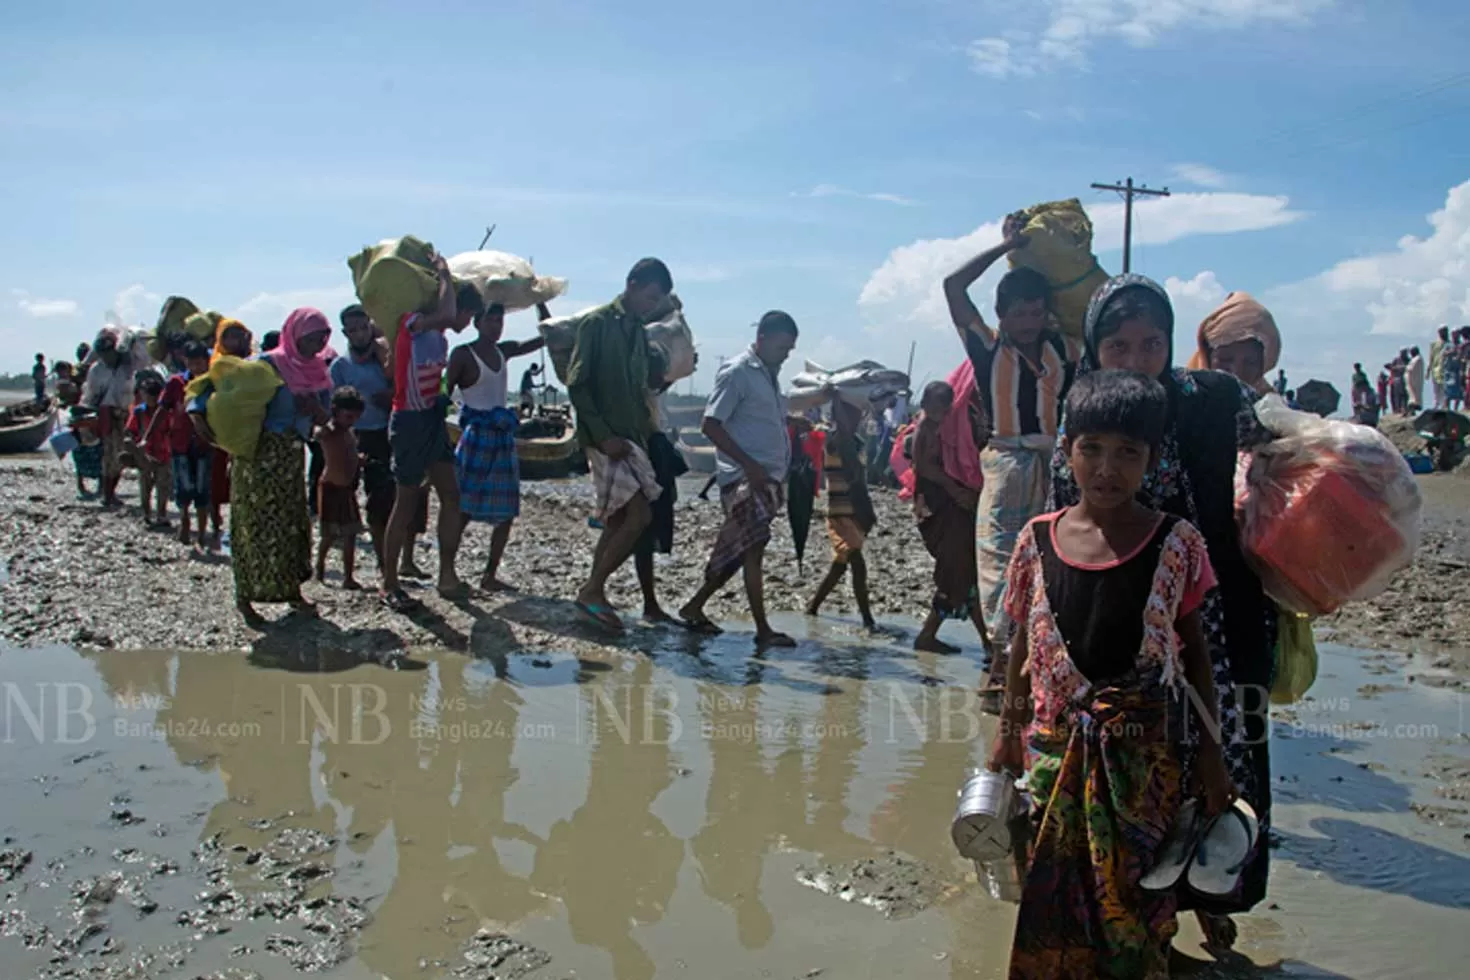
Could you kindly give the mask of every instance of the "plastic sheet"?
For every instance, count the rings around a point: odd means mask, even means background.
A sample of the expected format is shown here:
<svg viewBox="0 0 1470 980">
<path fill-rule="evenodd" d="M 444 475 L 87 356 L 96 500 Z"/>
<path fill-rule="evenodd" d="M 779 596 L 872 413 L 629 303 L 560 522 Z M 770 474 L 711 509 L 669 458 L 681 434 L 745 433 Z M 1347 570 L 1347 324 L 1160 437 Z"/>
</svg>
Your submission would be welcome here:
<svg viewBox="0 0 1470 980">
<path fill-rule="evenodd" d="M 866 411 L 872 411 L 876 402 L 882 401 L 908 388 L 910 378 L 902 372 L 889 369 L 877 362 L 864 360 L 838 369 L 829 371 L 810 361 L 805 362 L 803 371 L 792 379 L 790 392 L 793 396 L 807 394 L 828 384 L 834 385 L 841 400 Z"/>
<path fill-rule="evenodd" d="M 676 294 L 670 294 L 667 304 L 655 320 L 645 325 L 649 343 L 658 350 L 667 366 L 664 382 L 670 384 L 691 376 L 695 370 L 695 347 L 691 331 L 684 316 L 681 302 Z M 571 315 L 551 318 L 538 324 L 538 331 L 546 341 L 546 349 L 558 380 L 566 384 L 566 378 L 578 326 L 584 317 L 602 307 L 592 307 Z"/>
<path fill-rule="evenodd" d="M 1289 409 L 1281 397 L 1273 394 L 1258 401 L 1255 414 L 1276 438 L 1243 457 L 1236 473 L 1236 511 L 1244 552 L 1257 571 L 1268 594 L 1287 610 L 1310 616 L 1327 615 L 1349 602 L 1368 600 L 1382 593 L 1394 575 L 1412 561 L 1420 541 L 1421 496 L 1409 467 L 1390 441 L 1378 431 L 1342 420 L 1331 420 Z"/>
<path fill-rule="evenodd" d="M 512 254 L 493 250 L 484 250 L 462 253 L 447 260 L 451 273 L 456 279 L 472 282 L 480 292 L 488 305 L 499 303 L 509 312 L 532 308 L 562 295 L 567 288 L 567 281 L 561 278 L 538 276 L 528 261 Z"/>
</svg>

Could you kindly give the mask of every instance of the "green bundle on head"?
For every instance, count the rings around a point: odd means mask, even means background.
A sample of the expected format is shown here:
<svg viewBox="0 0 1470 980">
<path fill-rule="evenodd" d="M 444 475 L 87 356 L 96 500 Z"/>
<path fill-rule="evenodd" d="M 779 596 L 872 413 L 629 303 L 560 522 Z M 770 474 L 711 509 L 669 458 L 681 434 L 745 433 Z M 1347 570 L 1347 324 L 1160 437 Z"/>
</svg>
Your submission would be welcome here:
<svg viewBox="0 0 1470 980">
<path fill-rule="evenodd" d="M 1082 340 L 1087 306 L 1096 289 L 1109 278 L 1093 254 L 1093 226 L 1079 200 L 1074 198 L 1063 201 L 1041 203 L 1016 213 L 1028 242 L 1026 247 L 1009 253 L 1010 268 L 1032 268 L 1046 276 L 1051 292 L 1048 305 L 1065 334 Z"/>
</svg>

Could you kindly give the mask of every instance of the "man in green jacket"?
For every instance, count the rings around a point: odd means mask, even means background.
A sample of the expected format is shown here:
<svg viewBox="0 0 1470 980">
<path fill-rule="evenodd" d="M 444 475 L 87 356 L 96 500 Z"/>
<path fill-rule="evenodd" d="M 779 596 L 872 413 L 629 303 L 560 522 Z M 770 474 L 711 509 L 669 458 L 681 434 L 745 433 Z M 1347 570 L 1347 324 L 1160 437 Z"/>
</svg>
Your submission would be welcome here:
<svg viewBox="0 0 1470 980">
<path fill-rule="evenodd" d="M 604 526 L 594 554 L 593 572 L 576 597 L 577 607 L 594 622 L 610 631 L 621 632 L 623 625 L 605 595 L 606 580 L 630 557 L 651 517 L 650 504 L 661 492 L 647 454 L 647 440 L 656 427 L 651 398 L 666 369 L 659 354 L 648 343 L 644 327 L 665 303 L 673 287 L 670 272 L 661 260 L 646 257 L 631 268 L 621 297 L 586 314 L 578 323 L 567 376 L 568 394 L 576 413 L 578 439 L 587 456 L 597 493 L 596 516 Z"/>
</svg>

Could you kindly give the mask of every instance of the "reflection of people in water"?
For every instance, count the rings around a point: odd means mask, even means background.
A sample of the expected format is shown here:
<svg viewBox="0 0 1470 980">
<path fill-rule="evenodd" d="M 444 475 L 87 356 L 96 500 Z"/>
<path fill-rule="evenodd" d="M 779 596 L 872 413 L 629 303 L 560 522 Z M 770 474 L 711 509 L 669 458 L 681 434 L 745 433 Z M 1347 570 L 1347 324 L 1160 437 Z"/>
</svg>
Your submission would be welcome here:
<svg viewBox="0 0 1470 980">
<path fill-rule="evenodd" d="M 391 694 L 386 708 L 393 734 L 379 746 L 330 746 L 326 751 L 328 770 L 339 776 L 328 784 L 334 799 L 353 808 L 352 831 L 374 833 L 391 822 L 397 858 L 397 875 L 361 939 L 359 957 L 374 973 L 389 977 L 417 976 L 423 957 L 451 959 L 459 944 L 484 922 L 516 923 L 545 905 L 524 880 L 502 867 L 495 839 L 535 840 L 527 831 L 504 821 L 504 795 L 518 778 L 511 761 L 522 700 L 512 685 L 498 681 L 473 689 L 464 683 L 469 661 L 447 658 L 438 662 L 437 685 L 431 685 L 428 673 L 419 673 L 411 697 L 406 689 Z M 447 935 L 445 922 L 454 922 L 463 935 Z"/>
<path fill-rule="evenodd" d="M 651 689 L 652 663 L 641 657 L 632 671 L 604 673 L 597 682 L 605 685 L 609 701 L 626 711 L 628 739 L 621 737 L 603 702 L 595 699 L 595 741 L 590 754 L 590 773 L 586 801 L 569 819 L 554 824 L 545 845 L 538 850 L 531 882 L 536 889 L 562 898 L 573 940 L 606 950 L 611 956 L 615 980 L 651 980 L 656 970 L 650 958 L 631 934 L 633 924 L 647 925 L 660 921 L 673 894 L 684 855 L 683 845 L 651 811 L 654 800 L 673 782 L 672 754 L 667 743 L 672 733 L 658 701 L 650 712 L 644 696 Z"/>
</svg>

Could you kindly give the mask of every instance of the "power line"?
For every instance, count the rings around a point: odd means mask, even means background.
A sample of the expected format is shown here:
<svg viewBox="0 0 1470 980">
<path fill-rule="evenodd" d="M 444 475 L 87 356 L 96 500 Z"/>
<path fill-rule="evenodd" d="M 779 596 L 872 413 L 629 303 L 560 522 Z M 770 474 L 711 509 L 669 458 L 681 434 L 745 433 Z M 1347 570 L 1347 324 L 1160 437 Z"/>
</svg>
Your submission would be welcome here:
<svg viewBox="0 0 1470 980">
<path fill-rule="evenodd" d="M 1123 258 L 1123 273 L 1129 272 L 1131 264 L 1131 244 L 1133 201 L 1135 196 L 1169 197 L 1171 192 L 1166 188 L 1160 190 L 1150 189 L 1143 185 L 1135 185 L 1131 176 L 1121 185 L 1110 185 L 1094 183 L 1090 186 L 1094 189 L 1121 193 L 1124 197 L 1125 211 Z"/>
</svg>

